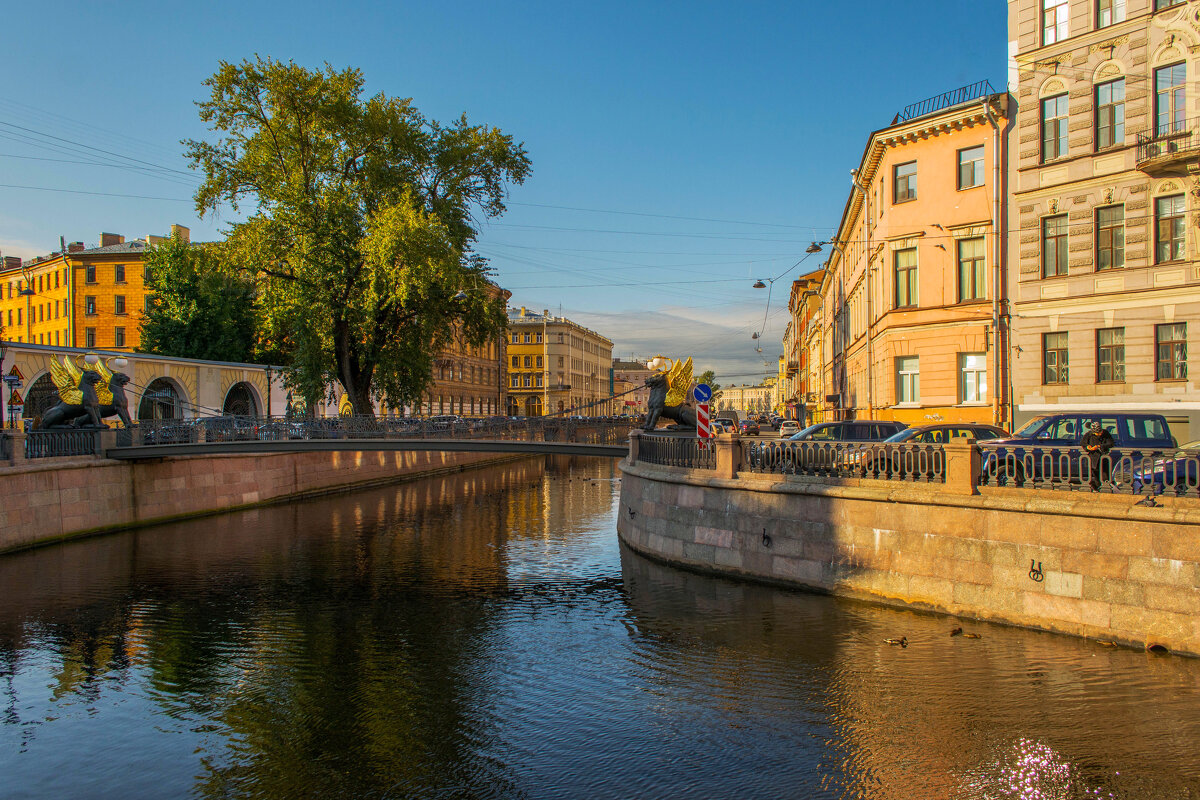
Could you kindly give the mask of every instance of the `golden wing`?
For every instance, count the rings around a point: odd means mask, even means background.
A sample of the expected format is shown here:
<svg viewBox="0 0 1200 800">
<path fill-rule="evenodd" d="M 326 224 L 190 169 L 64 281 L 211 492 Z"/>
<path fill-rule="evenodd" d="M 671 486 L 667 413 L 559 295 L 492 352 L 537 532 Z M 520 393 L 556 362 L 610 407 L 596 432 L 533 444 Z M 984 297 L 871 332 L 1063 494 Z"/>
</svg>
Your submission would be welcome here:
<svg viewBox="0 0 1200 800">
<path fill-rule="evenodd" d="M 690 356 L 683 362 L 676 361 L 668 375 L 669 390 L 665 402 L 666 406 L 678 406 L 684 402 L 692 381 L 692 360 Z"/>
<path fill-rule="evenodd" d="M 50 358 L 50 371 L 52 380 L 56 386 L 60 401 L 69 405 L 82 405 L 82 393 L 79 387 L 79 373 L 70 357 L 64 355 L 62 365 Z"/>
<path fill-rule="evenodd" d="M 93 369 L 101 376 L 102 382 L 97 384 L 96 387 L 98 400 L 101 405 L 112 405 L 113 401 L 113 396 L 108 382 L 112 377 L 112 373 L 108 368 L 104 360 L 100 358 L 94 366 Z"/>
</svg>

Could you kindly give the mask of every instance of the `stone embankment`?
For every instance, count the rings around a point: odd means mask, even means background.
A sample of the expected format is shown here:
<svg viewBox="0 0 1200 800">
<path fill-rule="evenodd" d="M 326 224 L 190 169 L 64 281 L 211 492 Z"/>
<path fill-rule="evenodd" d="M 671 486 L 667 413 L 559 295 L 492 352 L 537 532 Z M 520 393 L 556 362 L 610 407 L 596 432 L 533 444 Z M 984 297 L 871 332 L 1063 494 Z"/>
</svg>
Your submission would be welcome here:
<svg viewBox="0 0 1200 800">
<path fill-rule="evenodd" d="M 365 452 L 345 451 L 172 457 L 139 462 L 111 460 L 89 456 L 0 463 L 0 553 L 64 539 L 376 485 L 514 460 L 528 456 L 464 452 Z"/>
<path fill-rule="evenodd" d="M 1200 656 L 1200 501 L 1165 499 L 1158 508 L 1135 506 L 1136 497 L 975 486 L 978 462 L 969 443 L 946 444 L 946 484 L 921 484 L 882 480 L 813 478 L 740 472 L 736 439 L 717 442 L 716 470 L 667 467 L 637 461 L 637 436 L 628 461 L 624 462 L 618 530 L 622 540 L 637 552 L 683 567 L 872 601 L 1094 638 L 1109 642 Z"/>
</svg>

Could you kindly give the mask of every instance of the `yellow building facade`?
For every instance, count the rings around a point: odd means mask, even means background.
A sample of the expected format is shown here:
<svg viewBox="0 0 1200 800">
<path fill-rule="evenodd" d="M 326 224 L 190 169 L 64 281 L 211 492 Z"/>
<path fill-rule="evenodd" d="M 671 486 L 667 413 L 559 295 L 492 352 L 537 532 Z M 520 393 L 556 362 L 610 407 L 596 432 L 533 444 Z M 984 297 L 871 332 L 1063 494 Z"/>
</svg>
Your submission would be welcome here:
<svg viewBox="0 0 1200 800">
<path fill-rule="evenodd" d="M 127 241 L 120 234 L 102 233 L 98 247 L 88 248 L 81 242 L 71 243 L 61 252 L 25 261 L 7 257 L 0 272 L 0 321 L 3 326 L 3 338 L 19 343 L 126 351 L 136 351 L 140 343 L 140 328 L 146 307 L 146 274 L 142 261 L 146 250 L 167 237 L 153 236 Z M 188 228 L 175 225 L 170 233 L 188 241 Z"/>
<path fill-rule="evenodd" d="M 523 307 L 509 311 L 509 337 L 507 342 L 508 412 L 510 416 L 538 416 L 567 413 L 576 413 L 587 416 L 611 414 L 613 389 L 612 340 L 562 317 L 551 316 L 547 310 L 538 315 Z"/>
<path fill-rule="evenodd" d="M 892 124 L 870 135 L 860 163 L 852 173 L 852 184 L 816 294 L 793 297 L 793 349 L 800 372 L 801 341 L 809 343 L 809 383 L 804 389 L 824 419 L 890 419 L 914 425 L 953 420 L 1008 425 L 1003 358 L 1007 318 L 1003 238 L 1006 183 L 1006 133 L 1010 125 L 1009 95 L 995 92 L 984 82 L 914 104 L 897 115 Z M 812 314 L 804 323 L 798 314 Z"/>
</svg>

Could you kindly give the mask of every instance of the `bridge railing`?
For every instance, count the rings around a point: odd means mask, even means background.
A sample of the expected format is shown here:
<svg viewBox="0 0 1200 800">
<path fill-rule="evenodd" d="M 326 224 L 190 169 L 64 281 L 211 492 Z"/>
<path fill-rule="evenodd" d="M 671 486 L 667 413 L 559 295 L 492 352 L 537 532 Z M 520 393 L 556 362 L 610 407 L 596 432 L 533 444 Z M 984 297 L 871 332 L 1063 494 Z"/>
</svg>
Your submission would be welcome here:
<svg viewBox="0 0 1200 800">
<path fill-rule="evenodd" d="M 511 418 L 497 417 L 481 419 L 366 417 L 347 416 L 326 418 L 217 416 L 190 419 L 150 420 L 141 421 L 118 439 L 118 445 L 196 444 L 214 442 L 337 439 L 478 439 L 532 441 L 557 441 L 602 444 L 619 444 L 627 440 L 633 421 L 598 418 Z"/>
<path fill-rule="evenodd" d="M 743 471 L 818 477 L 878 479 L 933 483 L 944 483 L 946 479 L 946 459 L 943 445 L 935 444 L 790 441 L 743 441 L 741 445 L 741 463 Z"/>
<path fill-rule="evenodd" d="M 24 459 L 31 459 L 74 456 L 88 456 L 97 454 L 99 450 L 98 430 L 48 430 L 46 431 L 32 431 L 24 434 Z"/>
<path fill-rule="evenodd" d="M 1114 450 L 1100 457 L 1095 467 L 1087 452 L 1078 447 L 1045 448 L 986 448 L 982 449 L 981 472 L 978 485 L 1063 491 L 1096 491 L 1113 494 L 1200 497 L 1200 450 L 1178 450 L 1145 452 L 1125 452 Z"/>
<path fill-rule="evenodd" d="M 716 468 L 713 443 L 710 439 L 703 448 L 698 437 L 666 434 L 642 433 L 639 441 L 638 460 L 657 465 L 693 469 L 706 469 L 711 470 Z"/>
</svg>

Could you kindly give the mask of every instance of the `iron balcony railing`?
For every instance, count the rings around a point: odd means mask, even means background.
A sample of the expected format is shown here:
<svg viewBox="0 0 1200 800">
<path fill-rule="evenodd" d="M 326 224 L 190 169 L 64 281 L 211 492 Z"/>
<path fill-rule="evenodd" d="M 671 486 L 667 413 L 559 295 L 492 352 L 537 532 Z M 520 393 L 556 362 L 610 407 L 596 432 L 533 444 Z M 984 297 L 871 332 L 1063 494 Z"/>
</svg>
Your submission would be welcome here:
<svg viewBox="0 0 1200 800">
<path fill-rule="evenodd" d="M 830 478 L 853 478 L 935 483 L 945 483 L 946 463 L 943 445 L 934 444 L 787 441 L 768 442 L 741 441 L 742 471 Z"/>
<path fill-rule="evenodd" d="M 984 448 L 979 485 L 1069 491 L 1090 491 L 1094 488 L 1101 493 L 1156 496 L 1200 497 L 1200 450 L 1178 450 L 1144 453 L 1113 450 L 1101 457 L 1097 468 L 1093 469 L 1091 458 L 1081 447 L 1062 448 Z"/>
<path fill-rule="evenodd" d="M 692 469 L 716 469 L 712 439 L 705 442 L 706 447 L 701 447 L 700 439 L 695 436 L 645 433 L 640 438 L 638 452 L 638 461 L 664 466 L 677 467 Z"/>
<path fill-rule="evenodd" d="M 925 99 L 907 106 L 896 115 L 892 124 L 909 121 L 930 114 L 964 103 L 992 95 L 996 92 L 988 80 L 982 80 Z"/>
<path fill-rule="evenodd" d="M 1200 129 L 1200 117 L 1190 119 L 1179 119 L 1157 125 L 1147 131 L 1137 132 L 1136 137 L 1136 164 L 1140 168 L 1157 163 L 1172 163 L 1194 157 L 1200 157 L 1200 136 L 1196 136 Z"/>
</svg>

